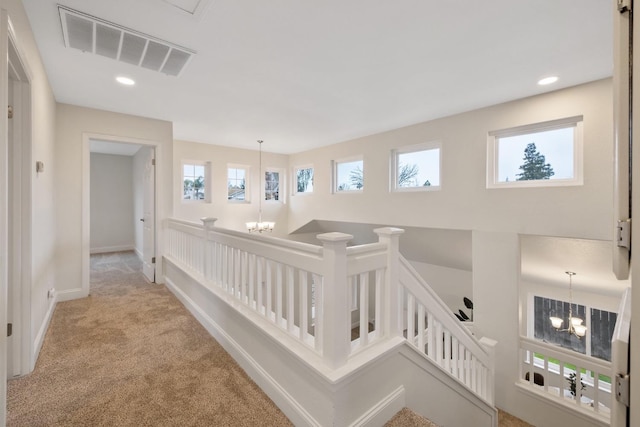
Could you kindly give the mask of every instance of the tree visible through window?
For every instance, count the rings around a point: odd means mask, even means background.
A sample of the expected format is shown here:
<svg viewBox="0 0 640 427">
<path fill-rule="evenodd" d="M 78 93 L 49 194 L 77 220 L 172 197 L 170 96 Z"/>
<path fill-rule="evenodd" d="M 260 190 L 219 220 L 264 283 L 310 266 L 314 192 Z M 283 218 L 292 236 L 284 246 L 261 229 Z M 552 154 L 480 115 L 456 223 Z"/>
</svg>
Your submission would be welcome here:
<svg viewBox="0 0 640 427">
<path fill-rule="evenodd" d="M 524 163 L 518 168 L 522 171 L 516 175 L 516 180 L 520 181 L 525 180 L 539 180 L 550 179 L 555 174 L 551 165 L 547 163 L 545 156 L 538 151 L 534 142 L 527 144 L 527 145 L 524 151 L 524 157 L 523 159 Z"/>
<path fill-rule="evenodd" d="M 314 168 L 297 168 L 296 171 L 296 192 L 300 193 L 304 193 L 313 192 L 313 184 Z"/>
<path fill-rule="evenodd" d="M 409 189 L 426 189 L 440 186 L 440 148 L 438 144 L 423 144 L 398 150 L 395 153 L 395 178 L 394 186 L 396 190 Z"/>
<path fill-rule="evenodd" d="M 264 200 L 269 200 L 278 201 L 280 192 L 279 193 L 280 183 L 280 173 L 276 171 L 265 171 L 265 189 Z"/>
<path fill-rule="evenodd" d="M 582 185 L 582 117 L 572 117 L 570 118 L 490 132 L 488 136 L 488 160 L 487 187 L 493 187 Z"/>
<path fill-rule="evenodd" d="M 228 200 L 242 201 L 246 200 L 246 169 L 238 167 L 228 167 Z"/>
<path fill-rule="evenodd" d="M 205 165 L 189 164 L 183 164 L 183 200 L 205 200 Z"/>
<path fill-rule="evenodd" d="M 335 191 L 339 192 L 346 191 L 361 191 L 364 186 L 364 181 L 363 160 L 355 160 L 353 161 L 336 161 L 334 165 L 335 169 L 334 171 L 335 177 Z"/>
</svg>

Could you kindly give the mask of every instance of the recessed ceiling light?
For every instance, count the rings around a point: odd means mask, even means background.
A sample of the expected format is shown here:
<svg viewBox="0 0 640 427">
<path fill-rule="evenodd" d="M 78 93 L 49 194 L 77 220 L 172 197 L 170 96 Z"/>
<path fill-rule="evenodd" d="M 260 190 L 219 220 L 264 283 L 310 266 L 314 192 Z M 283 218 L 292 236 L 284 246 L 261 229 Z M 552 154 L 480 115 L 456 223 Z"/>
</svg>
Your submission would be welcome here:
<svg viewBox="0 0 640 427">
<path fill-rule="evenodd" d="M 538 81 L 538 85 L 548 85 L 554 83 L 558 80 L 558 77 L 556 76 L 551 76 L 542 79 Z"/>
<path fill-rule="evenodd" d="M 135 85 L 135 81 L 133 79 L 126 77 L 122 76 L 118 76 L 117 78 L 116 76 L 116 81 L 123 85 L 130 86 L 131 86 Z"/>
</svg>

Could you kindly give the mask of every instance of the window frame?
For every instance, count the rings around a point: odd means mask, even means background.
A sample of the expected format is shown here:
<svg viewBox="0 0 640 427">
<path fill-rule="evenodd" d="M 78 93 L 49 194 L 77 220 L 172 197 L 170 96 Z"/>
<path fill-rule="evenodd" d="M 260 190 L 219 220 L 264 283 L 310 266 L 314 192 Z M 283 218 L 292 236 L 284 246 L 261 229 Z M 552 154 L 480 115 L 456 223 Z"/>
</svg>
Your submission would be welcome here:
<svg viewBox="0 0 640 427">
<path fill-rule="evenodd" d="M 611 362 L 606 360 L 592 355 L 592 339 L 591 334 L 593 330 L 591 312 L 594 309 L 607 312 L 616 313 L 616 309 L 603 305 L 599 305 L 596 301 L 591 298 L 586 299 L 576 298 L 575 292 L 572 304 L 585 307 L 584 324 L 587 328 L 587 332 L 583 338 L 585 345 L 585 353 L 581 353 L 573 349 L 550 343 L 556 347 L 559 352 L 570 352 L 596 360 L 606 362 Z M 535 337 L 535 298 L 537 297 L 559 301 L 564 303 L 568 303 L 568 293 L 558 292 L 546 292 L 539 289 L 527 292 L 526 305 L 527 303 L 526 316 L 526 336 L 531 339 L 544 342 L 546 342 Z M 563 329 L 567 327 L 565 322 L 562 327 Z"/>
<path fill-rule="evenodd" d="M 364 189 L 364 175 L 365 173 L 364 158 L 363 154 L 358 156 L 353 156 L 337 159 L 331 161 L 332 178 L 331 183 L 331 194 L 354 194 L 363 193 Z M 348 189 L 338 190 L 338 167 L 340 164 L 351 163 L 356 162 L 362 162 L 363 183 L 362 188 L 358 189 Z"/>
<path fill-rule="evenodd" d="M 292 195 L 306 195 L 313 194 L 315 190 L 315 169 L 313 164 L 303 164 L 305 165 L 294 166 L 292 176 Z M 298 192 L 298 180 L 297 178 L 299 170 L 303 170 L 305 169 L 311 169 L 313 172 L 311 180 L 312 184 L 312 190 L 310 191 Z"/>
<path fill-rule="evenodd" d="M 181 159 L 180 176 L 181 185 L 179 187 L 179 191 L 181 203 L 191 204 L 196 203 L 211 203 L 212 199 L 211 170 L 211 161 Z M 184 199 L 184 182 L 185 178 L 184 171 L 184 166 L 204 166 L 204 199 Z"/>
<path fill-rule="evenodd" d="M 583 185 L 584 181 L 583 165 L 584 161 L 583 154 L 584 137 L 583 124 L 583 116 L 574 116 L 565 118 L 531 124 L 489 132 L 487 136 L 487 168 L 486 185 L 488 189 L 511 188 L 544 187 L 571 186 L 578 186 Z M 510 137 L 555 130 L 564 129 L 574 127 L 573 138 L 573 165 L 574 177 L 569 179 L 547 179 L 499 182 L 499 142 L 500 138 Z"/>
<path fill-rule="evenodd" d="M 393 192 L 417 192 L 440 191 L 442 188 L 443 173 L 442 175 L 442 156 L 443 150 L 441 141 L 436 140 L 422 143 L 404 146 L 391 150 L 390 169 L 390 190 Z M 438 150 L 438 165 L 439 185 L 404 187 L 398 186 L 399 159 L 399 155 L 404 154 L 426 151 L 430 151 L 431 150 Z"/>
<path fill-rule="evenodd" d="M 226 180 L 225 178 L 226 190 L 227 202 L 232 203 L 251 203 L 251 166 L 247 165 L 232 163 L 228 163 L 226 170 Z M 241 200 L 229 198 L 229 169 L 243 169 L 245 172 L 245 187 L 244 192 L 245 198 Z"/>
<path fill-rule="evenodd" d="M 265 203 L 285 203 L 286 187 L 285 169 L 281 168 L 272 167 L 268 167 L 263 170 L 263 174 L 261 177 L 261 194 L 260 196 Z M 266 187 L 266 173 L 270 172 L 273 173 L 275 172 L 279 174 L 279 178 L 278 183 L 279 187 L 278 196 L 278 200 L 266 199 L 267 190 Z"/>
</svg>

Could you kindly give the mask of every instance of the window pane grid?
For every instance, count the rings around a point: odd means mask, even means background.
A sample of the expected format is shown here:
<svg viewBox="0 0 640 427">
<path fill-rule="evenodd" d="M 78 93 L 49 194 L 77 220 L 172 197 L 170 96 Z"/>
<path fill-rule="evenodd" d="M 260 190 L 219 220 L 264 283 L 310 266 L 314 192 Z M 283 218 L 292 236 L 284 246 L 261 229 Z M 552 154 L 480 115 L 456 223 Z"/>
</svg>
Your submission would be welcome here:
<svg viewBox="0 0 640 427">
<path fill-rule="evenodd" d="M 183 166 L 183 200 L 204 200 L 206 188 L 205 183 L 205 165 L 185 164 Z"/>
<path fill-rule="evenodd" d="M 242 201 L 246 200 L 246 171 L 244 168 L 240 168 L 230 167 L 228 170 L 228 200 L 237 200 Z"/>
</svg>

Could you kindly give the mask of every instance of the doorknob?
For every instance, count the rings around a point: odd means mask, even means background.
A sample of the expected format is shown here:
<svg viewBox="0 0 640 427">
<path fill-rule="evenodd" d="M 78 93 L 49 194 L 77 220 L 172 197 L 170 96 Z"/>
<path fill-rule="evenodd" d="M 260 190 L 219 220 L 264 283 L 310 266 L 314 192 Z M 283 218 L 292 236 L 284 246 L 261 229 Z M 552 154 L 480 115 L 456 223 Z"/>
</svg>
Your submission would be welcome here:
<svg viewBox="0 0 640 427">
<path fill-rule="evenodd" d="M 145 221 L 144 218 L 140 218 L 140 221 L 143 222 Z"/>
</svg>

